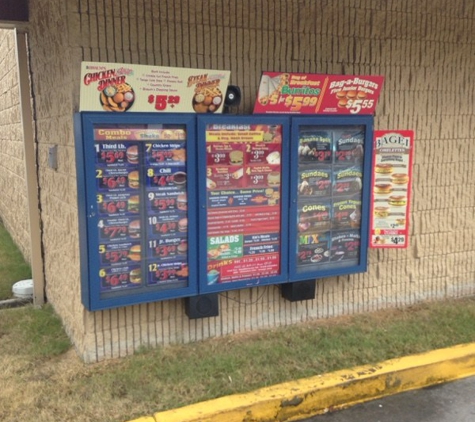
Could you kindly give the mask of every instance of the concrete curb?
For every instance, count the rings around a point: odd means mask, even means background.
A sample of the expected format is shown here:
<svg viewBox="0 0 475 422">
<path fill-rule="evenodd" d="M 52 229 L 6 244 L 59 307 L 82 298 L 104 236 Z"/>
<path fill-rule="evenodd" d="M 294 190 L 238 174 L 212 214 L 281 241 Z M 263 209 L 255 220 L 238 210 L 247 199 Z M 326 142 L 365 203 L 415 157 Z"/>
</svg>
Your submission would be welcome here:
<svg viewBox="0 0 475 422">
<path fill-rule="evenodd" d="M 375 365 L 367 365 L 263 388 L 249 393 L 228 396 L 180 408 L 157 413 L 152 416 L 143 417 L 130 422 L 273 422 L 294 421 L 377 398 L 475 375 L 475 343 L 453 347 L 386 361 Z"/>
</svg>

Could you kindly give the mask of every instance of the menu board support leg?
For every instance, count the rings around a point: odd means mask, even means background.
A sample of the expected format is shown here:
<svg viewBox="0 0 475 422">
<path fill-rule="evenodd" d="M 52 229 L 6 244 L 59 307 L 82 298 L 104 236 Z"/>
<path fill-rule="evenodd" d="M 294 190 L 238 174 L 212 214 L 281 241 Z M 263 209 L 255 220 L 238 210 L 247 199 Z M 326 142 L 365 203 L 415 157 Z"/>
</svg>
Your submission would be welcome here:
<svg viewBox="0 0 475 422">
<path fill-rule="evenodd" d="M 303 281 L 281 284 L 281 291 L 282 297 L 292 302 L 300 301 L 305 300 L 312 300 L 315 298 L 316 284 L 316 280 L 307 280 Z"/>
<path fill-rule="evenodd" d="M 201 295 L 185 298 L 185 312 L 187 316 L 191 319 L 205 318 L 217 316 L 219 315 L 219 307 L 218 294 L 204 294 L 206 295 Z"/>
</svg>

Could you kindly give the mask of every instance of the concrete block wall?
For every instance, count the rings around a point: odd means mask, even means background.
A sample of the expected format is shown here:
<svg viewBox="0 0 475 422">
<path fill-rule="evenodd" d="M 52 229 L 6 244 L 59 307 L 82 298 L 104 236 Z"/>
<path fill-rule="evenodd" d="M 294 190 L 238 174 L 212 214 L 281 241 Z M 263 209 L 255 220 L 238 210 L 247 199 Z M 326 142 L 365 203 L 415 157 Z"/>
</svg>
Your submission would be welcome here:
<svg viewBox="0 0 475 422">
<path fill-rule="evenodd" d="M 48 298 L 62 318 L 81 355 L 87 362 L 128 355 L 141 344 L 154 346 L 193 341 L 251 330 L 296 323 L 310 319 L 366 312 L 424 301 L 475 294 L 475 226 L 473 222 L 475 154 L 474 75 L 475 3 L 471 0 L 453 0 L 449 6 L 445 0 L 402 0 L 389 2 L 377 0 L 244 0 L 239 2 L 215 0 L 119 0 L 82 0 L 74 1 L 49 0 L 31 3 L 31 59 L 38 141 L 47 292 Z M 80 304 L 79 259 L 72 116 L 79 103 L 79 68 L 81 60 L 224 69 L 232 70 L 231 83 L 241 86 L 244 95 L 240 112 L 251 112 L 262 70 L 328 73 L 383 74 L 386 80 L 376 114 L 376 129 L 414 129 L 416 141 L 411 223 L 411 244 L 407 250 L 370 250 L 368 273 L 318 280 L 315 300 L 292 304 L 281 299 L 278 287 L 272 286 L 228 292 L 220 295 L 220 316 L 211 319 L 189 320 L 185 315 L 182 299 L 89 313 Z M 58 144 L 58 171 L 47 167 L 47 149 Z"/>
<path fill-rule="evenodd" d="M 15 35 L 14 30 L 0 29 L 0 171 L 0 218 L 27 261 L 30 261 L 30 245 L 29 222 L 26 177 L 19 91 L 18 80 L 18 68 L 16 58 Z"/>
</svg>

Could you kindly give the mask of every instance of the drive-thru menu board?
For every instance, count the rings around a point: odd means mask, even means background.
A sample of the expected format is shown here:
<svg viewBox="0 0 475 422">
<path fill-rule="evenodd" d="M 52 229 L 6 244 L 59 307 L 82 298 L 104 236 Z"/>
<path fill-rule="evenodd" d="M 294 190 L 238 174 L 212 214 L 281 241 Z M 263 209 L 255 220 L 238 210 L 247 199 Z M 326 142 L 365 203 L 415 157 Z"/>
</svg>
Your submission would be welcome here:
<svg viewBox="0 0 475 422">
<path fill-rule="evenodd" d="M 363 163 L 365 143 L 365 127 L 361 125 L 336 126 L 300 125 L 298 131 L 298 156 L 297 213 L 296 217 L 297 233 L 296 268 L 297 274 L 344 267 L 359 264 L 361 234 L 360 230 L 362 211 Z"/>
<path fill-rule="evenodd" d="M 186 156 L 187 157 L 185 126 L 162 125 L 158 129 L 150 128 L 98 125 L 94 129 L 94 136 L 97 218 L 100 289 L 102 293 L 155 285 L 186 286 L 188 277 L 187 238 L 188 224 Z"/>
<path fill-rule="evenodd" d="M 206 129 L 206 165 L 207 281 L 208 285 L 274 276 L 281 273 L 281 187 L 282 125 L 235 124 L 207 124 Z"/>
</svg>

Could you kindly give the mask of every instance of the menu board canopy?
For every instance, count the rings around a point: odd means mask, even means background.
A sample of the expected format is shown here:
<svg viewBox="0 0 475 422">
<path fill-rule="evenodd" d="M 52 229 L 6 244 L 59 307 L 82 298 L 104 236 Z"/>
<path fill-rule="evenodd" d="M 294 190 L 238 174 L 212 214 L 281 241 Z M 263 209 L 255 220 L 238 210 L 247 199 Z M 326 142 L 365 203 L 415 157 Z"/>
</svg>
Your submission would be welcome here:
<svg viewBox="0 0 475 422">
<path fill-rule="evenodd" d="M 384 80 L 383 76 L 367 75 L 363 76 L 347 75 L 333 75 L 300 73 L 263 72 L 259 86 L 257 98 L 254 109 L 254 114 L 263 113 L 319 114 L 350 115 L 374 114 L 376 106 Z"/>
<path fill-rule="evenodd" d="M 375 131 L 373 155 L 373 167 L 370 233 L 370 248 L 407 248 L 409 239 L 409 215 L 411 191 L 412 168 L 414 145 L 414 131 L 387 130 L 389 131 Z"/>
<path fill-rule="evenodd" d="M 184 68 L 127 64 L 94 62 L 81 62 L 80 111 L 130 112 L 195 113 L 222 113 L 224 106 L 224 101 L 231 71 Z"/>
</svg>

